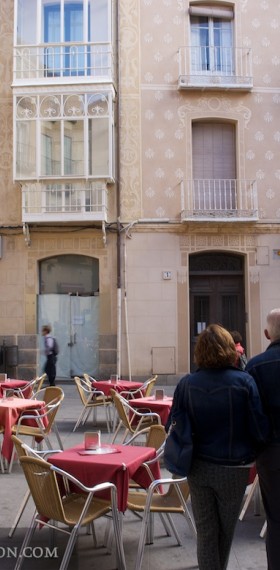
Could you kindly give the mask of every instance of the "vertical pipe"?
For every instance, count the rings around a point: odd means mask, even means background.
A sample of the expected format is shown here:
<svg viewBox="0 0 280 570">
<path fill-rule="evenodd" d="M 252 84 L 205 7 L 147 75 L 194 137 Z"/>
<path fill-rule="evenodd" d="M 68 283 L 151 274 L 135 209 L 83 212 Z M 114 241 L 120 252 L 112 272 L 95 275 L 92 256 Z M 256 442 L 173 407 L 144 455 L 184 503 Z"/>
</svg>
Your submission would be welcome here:
<svg viewBox="0 0 280 570">
<path fill-rule="evenodd" d="M 115 134 L 116 142 L 116 200 L 117 222 L 117 270 L 117 373 L 120 378 L 121 376 L 121 337 L 122 331 L 121 326 L 122 304 L 122 290 L 121 267 L 121 226 L 120 219 L 121 215 L 120 192 L 120 117 L 121 113 L 120 106 L 120 94 L 121 88 L 119 59 L 120 57 L 120 36 L 119 38 L 120 27 L 119 3 L 117 0 L 115 4 L 116 14 L 116 49 L 117 51 L 115 60 L 116 62 L 117 91 L 116 112 L 116 130 Z"/>
</svg>

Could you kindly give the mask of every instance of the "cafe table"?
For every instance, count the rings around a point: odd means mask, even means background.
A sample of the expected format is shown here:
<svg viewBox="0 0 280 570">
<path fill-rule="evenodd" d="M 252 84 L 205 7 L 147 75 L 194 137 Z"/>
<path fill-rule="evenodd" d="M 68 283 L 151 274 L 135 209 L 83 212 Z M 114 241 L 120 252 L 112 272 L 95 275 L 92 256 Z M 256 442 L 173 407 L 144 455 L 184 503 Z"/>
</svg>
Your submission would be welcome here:
<svg viewBox="0 0 280 570">
<path fill-rule="evenodd" d="M 129 482 L 131 478 L 143 488 L 147 488 L 151 482 L 148 472 L 142 465 L 145 462 L 155 458 L 156 454 L 156 449 L 149 447 L 125 445 L 111 445 L 101 444 L 100 450 L 95 450 L 86 452 L 84 443 L 48 457 L 48 461 L 80 480 L 83 484 L 90 487 L 100 483 L 110 481 L 116 485 L 118 498 L 118 508 L 120 512 L 125 512 L 127 505 Z M 154 478 L 156 479 L 160 478 L 160 469 L 159 464 L 156 460 L 151 466 L 151 470 Z"/>
<path fill-rule="evenodd" d="M 127 390 L 131 392 L 140 388 L 143 384 L 143 382 L 139 382 L 119 379 L 120 380 L 99 380 L 92 382 L 92 387 L 97 390 L 99 390 L 103 392 L 105 396 L 110 396 L 110 390 L 113 389 L 120 394 L 123 391 L 127 392 Z"/>
<path fill-rule="evenodd" d="M 160 416 L 162 425 L 166 425 L 172 405 L 173 399 L 172 397 L 166 396 L 158 400 L 154 394 L 153 396 L 134 399 L 130 400 L 129 403 L 132 408 L 149 410 L 149 411 L 157 413 Z"/>
<path fill-rule="evenodd" d="M 3 396 L 3 390 L 5 389 L 9 389 L 24 388 L 27 384 L 28 386 L 29 381 L 23 380 L 12 379 L 8 379 L 4 381 L 1 381 L 0 384 L 0 398 L 4 397 Z"/>
<path fill-rule="evenodd" d="M 1 452 L 2 455 L 9 463 L 11 459 L 13 447 L 13 443 L 11 438 L 12 432 L 12 428 L 17 422 L 22 412 L 29 410 L 34 410 L 43 411 L 46 402 L 32 399 L 24 399 L 16 397 L 10 398 L 0 398 L 0 424 L 4 429 L 3 440 Z"/>
</svg>

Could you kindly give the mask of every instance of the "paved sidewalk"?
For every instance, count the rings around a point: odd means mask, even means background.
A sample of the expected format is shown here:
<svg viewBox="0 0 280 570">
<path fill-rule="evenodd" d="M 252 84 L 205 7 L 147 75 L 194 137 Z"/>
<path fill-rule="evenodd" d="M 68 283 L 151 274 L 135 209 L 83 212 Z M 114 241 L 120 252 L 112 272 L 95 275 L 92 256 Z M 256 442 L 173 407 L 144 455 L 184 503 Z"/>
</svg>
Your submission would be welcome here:
<svg viewBox="0 0 280 570">
<path fill-rule="evenodd" d="M 12 570 L 15 565 L 17 553 L 32 514 L 32 503 L 31 499 L 12 538 L 7 537 L 20 503 L 26 490 L 26 483 L 19 464 L 15 463 L 11 474 L 0 474 L 1 507 L 0 512 L 0 570 Z M 146 546 L 142 570 L 189 570 L 197 568 L 196 543 L 186 522 L 181 515 L 174 518 L 183 546 L 178 548 L 175 537 L 166 537 L 159 518 L 155 517 L 155 540 L 153 545 Z M 266 570 L 265 542 L 259 535 L 264 522 L 264 515 L 254 516 L 252 504 L 243 521 L 238 523 L 232 548 L 228 570 Z M 114 549 L 111 556 L 102 545 L 104 522 L 101 518 L 96 524 L 98 543 L 98 548 L 94 550 L 91 536 L 86 535 L 84 529 L 79 537 L 69 565 L 69 570 L 88 570 L 92 568 L 100 570 L 112 570 L 116 568 L 116 561 Z M 74 434 L 72 429 L 82 408 L 74 383 L 60 383 L 65 393 L 65 396 L 57 420 L 64 448 L 80 443 L 83 439 L 84 427 L 79 427 Z M 58 533 L 57 544 L 58 550 L 53 551 L 49 543 L 49 533 L 44 529 L 35 533 L 31 557 L 24 562 L 23 569 L 58 570 L 66 539 Z M 124 515 L 123 537 L 127 566 L 127 570 L 133 570 L 134 566 L 140 529 L 140 521 L 131 512 Z M 109 443 L 113 435 L 108 435 L 103 410 L 98 410 L 97 419 L 98 429 L 102 429 L 102 440 Z M 174 388 L 164 386 L 165 394 L 172 395 Z M 58 446 L 54 435 L 52 439 L 54 447 Z M 90 420 L 86 425 L 86 430 L 90 429 Z M 58 557 L 49 557 L 58 552 Z"/>
</svg>

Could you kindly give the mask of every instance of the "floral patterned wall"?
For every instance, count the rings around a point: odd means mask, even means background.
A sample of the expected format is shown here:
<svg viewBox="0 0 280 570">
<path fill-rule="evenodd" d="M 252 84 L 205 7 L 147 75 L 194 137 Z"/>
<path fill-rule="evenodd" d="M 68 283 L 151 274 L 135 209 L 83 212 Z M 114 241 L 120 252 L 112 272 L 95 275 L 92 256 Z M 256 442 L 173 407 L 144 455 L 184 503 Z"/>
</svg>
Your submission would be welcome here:
<svg viewBox="0 0 280 570">
<path fill-rule="evenodd" d="M 1 0 L 0 7 L 0 122 L 1 126 L 0 133 L 0 146 L 1 150 L 0 165 L 0 192 L 1 198 L 0 223 L 7 225 L 21 223 L 20 196 L 20 189 L 13 184 L 12 172 L 13 156 L 13 122 L 12 99 L 12 71 L 13 59 L 12 55 L 13 39 L 13 3 L 9 0 Z"/>
<path fill-rule="evenodd" d="M 122 0 L 121 4 L 122 22 L 121 82 L 122 130 L 122 165 L 123 217 L 128 218 L 168 218 L 179 221 L 180 207 L 180 181 L 183 177 L 191 178 L 192 153 L 189 126 L 194 118 L 203 117 L 238 121 L 238 153 L 237 162 L 239 177 L 257 181 L 260 219 L 267 221 L 280 218 L 279 187 L 280 174 L 279 165 L 280 137 L 280 59 L 279 48 L 280 4 L 277 0 L 234 1 L 236 43 L 240 47 L 253 49 L 253 88 L 251 92 L 237 93 L 233 91 L 178 91 L 178 51 L 181 46 L 189 45 L 189 2 L 180 0 L 142 0 L 138 2 Z"/>
</svg>

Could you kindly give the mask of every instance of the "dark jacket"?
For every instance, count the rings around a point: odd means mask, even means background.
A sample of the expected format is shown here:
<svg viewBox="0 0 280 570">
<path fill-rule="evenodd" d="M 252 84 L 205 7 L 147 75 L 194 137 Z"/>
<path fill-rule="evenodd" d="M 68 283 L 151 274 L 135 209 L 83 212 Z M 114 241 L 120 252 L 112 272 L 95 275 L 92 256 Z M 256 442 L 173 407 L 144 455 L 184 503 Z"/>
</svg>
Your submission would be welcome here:
<svg viewBox="0 0 280 570">
<path fill-rule="evenodd" d="M 247 373 L 232 367 L 220 369 L 200 369 L 193 373 L 183 377 L 176 388 L 172 407 L 169 418 L 170 423 L 173 411 L 181 409 L 190 417 L 193 433 L 194 456 L 203 460 L 224 465 L 244 465 L 254 460 L 260 448 L 265 443 L 268 432 L 268 421 L 262 410 L 261 402 L 255 382 Z"/>
<path fill-rule="evenodd" d="M 271 343 L 265 351 L 249 360 L 247 364 L 246 369 L 254 378 L 258 387 L 262 401 L 264 410 L 268 417 L 270 422 L 271 432 L 271 442 L 275 442 L 280 443 L 280 339 Z"/>
</svg>

